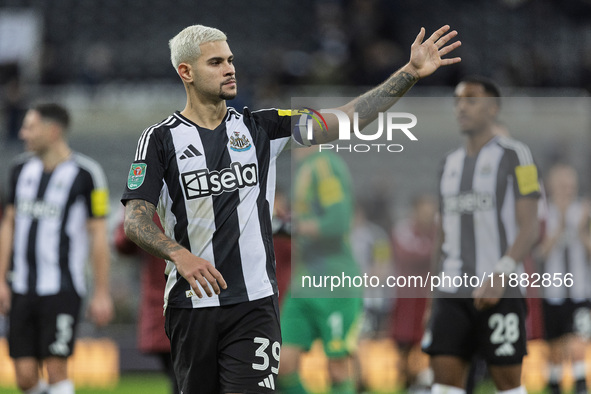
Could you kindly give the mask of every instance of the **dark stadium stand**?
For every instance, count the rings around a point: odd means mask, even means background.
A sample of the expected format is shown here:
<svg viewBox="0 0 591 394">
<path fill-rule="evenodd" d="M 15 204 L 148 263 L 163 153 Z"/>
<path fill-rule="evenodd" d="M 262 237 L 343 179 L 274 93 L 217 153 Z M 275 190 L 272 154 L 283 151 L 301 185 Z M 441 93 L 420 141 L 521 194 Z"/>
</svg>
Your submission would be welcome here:
<svg viewBox="0 0 591 394">
<path fill-rule="evenodd" d="M 363 2 L 352 0 L 247 1 L 233 0 L 223 2 L 184 0 L 171 2 L 155 0 L 103 0 L 91 1 L 69 0 L 0 0 L 0 9 L 33 8 L 43 14 L 45 51 L 52 51 L 55 60 L 47 62 L 42 81 L 53 84 L 79 82 L 87 51 L 97 44 L 106 45 L 112 52 L 112 65 L 104 81 L 119 80 L 140 82 L 153 79 L 174 80 L 175 76 L 168 62 L 167 40 L 186 25 L 199 23 L 217 26 L 228 34 L 243 75 L 260 77 L 278 70 L 268 70 L 278 61 L 268 56 L 275 47 L 283 51 L 300 50 L 310 53 L 329 51 L 331 42 L 340 40 L 350 47 L 349 56 L 343 66 L 346 84 L 362 79 L 356 74 L 363 71 L 363 54 L 357 47 L 377 38 L 385 39 L 402 46 L 404 54 L 422 24 L 430 30 L 447 22 L 460 32 L 463 43 L 462 55 L 469 59 L 453 70 L 442 72 L 424 83 L 432 85 L 444 85 L 456 82 L 459 73 L 478 73 L 494 77 L 502 83 L 517 86 L 578 86 L 586 82 L 588 56 L 583 55 L 591 49 L 591 31 L 585 15 L 591 13 L 591 5 L 581 0 L 563 2 L 550 0 L 536 1 L 516 1 L 420 0 L 400 2 L 377 0 L 366 2 L 369 6 L 360 6 Z M 321 6 L 335 3 L 335 8 Z"/>
</svg>

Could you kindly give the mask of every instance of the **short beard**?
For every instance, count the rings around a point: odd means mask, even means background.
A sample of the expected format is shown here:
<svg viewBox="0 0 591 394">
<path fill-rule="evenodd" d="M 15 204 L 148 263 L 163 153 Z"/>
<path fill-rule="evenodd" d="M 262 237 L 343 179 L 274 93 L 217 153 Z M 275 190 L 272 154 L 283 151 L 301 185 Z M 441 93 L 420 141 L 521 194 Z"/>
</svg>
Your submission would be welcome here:
<svg viewBox="0 0 591 394">
<path fill-rule="evenodd" d="M 221 91 L 220 90 L 219 97 L 220 99 L 225 100 L 231 100 L 235 98 L 237 94 L 237 92 L 231 93 L 225 93 Z"/>
<path fill-rule="evenodd" d="M 237 95 L 237 88 L 235 88 L 233 92 L 227 93 L 223 91 L 223 86 L 225 85 L 221 85 L 220 88 L 219 92 L 218 97 L 223 100 L 230 100 L 234 99 Z"/>
</svg>

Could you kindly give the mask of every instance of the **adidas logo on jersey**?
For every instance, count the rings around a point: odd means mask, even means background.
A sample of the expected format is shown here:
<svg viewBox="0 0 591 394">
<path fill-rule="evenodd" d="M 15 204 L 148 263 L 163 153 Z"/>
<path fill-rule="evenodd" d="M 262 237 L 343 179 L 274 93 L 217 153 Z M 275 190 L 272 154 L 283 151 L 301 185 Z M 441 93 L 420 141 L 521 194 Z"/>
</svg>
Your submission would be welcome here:
<svg viewBox="0 0 591 394">
<path fill-rule="evenodd" d="M 192 144 L 188 146 L 188 147 L 179 158 L 181 160 L 183 160 L 194 157 L 200 156 L 202 155 Z"/>
<path fill-rule="evenodd" d="M 185 194 L 187 200 L 204 197 L 212 195 L 218 195 L 224 192 L 229 192 L 249 186 L 253 186 L 257 184 L 258 180 L 257 165 L 253 163 L 242 166 L 239 162 L 233 162 L 230 167 L 219 171 L 214 171 L 210 172 L 206 169 L 182 173 L 181 177 Z"/>
<path fill-rule="evenodd" d="M 516 350 L 512 344 L 508 342 L 504 343 L 495 350 L 495 355 L 498 356 L 510 356 L 514 355 Z"/>
<path fill-rule="evenodd" d="M 262 387 L 268 388 L 274 390 L 275 390 L 275 385 L 274 378 L 272 374 L 269 374 L 264 380 L 258 383 L 259 386 Z"/>
</svg>

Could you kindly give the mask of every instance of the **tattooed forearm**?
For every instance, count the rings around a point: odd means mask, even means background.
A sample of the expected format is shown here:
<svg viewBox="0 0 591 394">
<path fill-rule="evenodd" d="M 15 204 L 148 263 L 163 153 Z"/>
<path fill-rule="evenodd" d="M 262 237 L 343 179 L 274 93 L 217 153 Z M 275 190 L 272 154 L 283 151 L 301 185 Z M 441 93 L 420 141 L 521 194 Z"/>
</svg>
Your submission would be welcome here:
<svg viewBox="0 0 591 394">
<path fill-rule="evenodd" d="M 390 107 L 412 87 L 419 79 L 408 72 L 400 71 L 392 76 L 383 83 L 360 97 L 355 104 L 355 111 L 358 113 L 359 119 L 366 119 L 376 117 L 377 113 Z"/>
<path fill-rule="evenodd" d="M 183 248 L 179 244 L 165 235 L 153 221 L 153 217 L 156 207 L 152 204 L 143 200 L 131 200 L 126 203 L 124 228 L 127 236 L 140 247 L 149 253 L 157 257 L 170 260 L 171 253 Z"/>
</svg>

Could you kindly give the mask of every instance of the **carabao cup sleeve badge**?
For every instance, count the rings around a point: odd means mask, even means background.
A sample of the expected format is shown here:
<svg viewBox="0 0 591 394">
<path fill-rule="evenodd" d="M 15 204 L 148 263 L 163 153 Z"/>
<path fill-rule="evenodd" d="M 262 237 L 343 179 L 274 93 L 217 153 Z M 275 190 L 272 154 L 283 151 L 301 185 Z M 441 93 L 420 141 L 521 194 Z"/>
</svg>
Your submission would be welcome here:
<svg viewBox="0 0 591 394">
<path fill-rule="evenodd" d="M 132 163 L 131 167 L 129 172 L 127 185 L 130 190 L 134 190 L 138 188 L 143 184 L 145 177 L 147 168 L 147 164 L 143 163 Z"/>
</svg>

